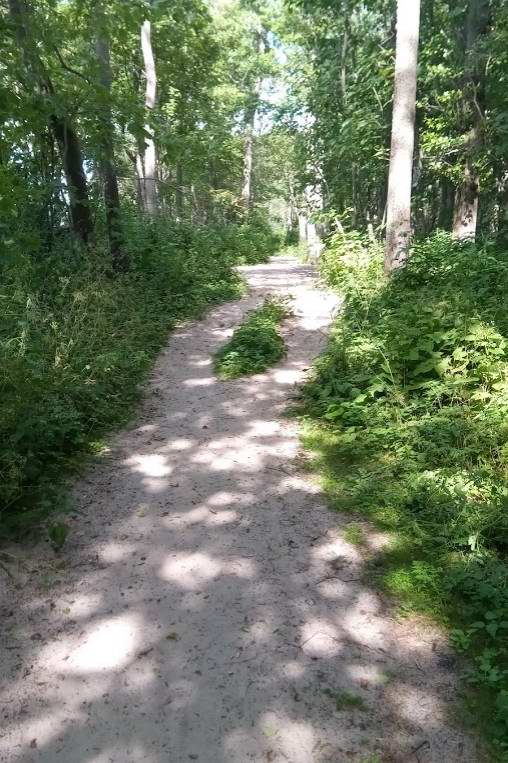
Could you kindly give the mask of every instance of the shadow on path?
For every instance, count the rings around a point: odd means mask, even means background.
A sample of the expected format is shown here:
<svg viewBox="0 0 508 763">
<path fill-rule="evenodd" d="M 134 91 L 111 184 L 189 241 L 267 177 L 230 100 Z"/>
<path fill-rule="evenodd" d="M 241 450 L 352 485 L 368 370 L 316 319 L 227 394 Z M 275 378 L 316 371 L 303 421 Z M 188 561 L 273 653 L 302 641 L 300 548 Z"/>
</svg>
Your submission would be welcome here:
<svg viewBox="0 0 508 763">
<path fill-rule="evenodd" d="M 376 754 L 383 761 L 480 761 L 471 741 L 451 725 L 448 714 L 456 690 L 448 656 L 440 635 L 411 623 L 397 624 L 378 595 L 362 581 L 362 557 L 341 537 L 345 519 L 327 510 L 316 485 L 299 470 L 299 444 L 295 422 L 283 416 L 289 398 L 314 356 L 321 350 L 337 299 L 315 287 L 313 269 L 288 258 L 275 258 L 271 263 L 242 269 L 250 284 L 249 297 L 214 310 L 204 321 L 189 323 L 177 330 L 158 362 L 137 423 L 113 440 L 110 453 L 75 486 L 76 513 L 62 568 L 49 579 L 32 580 L 26 591 L 7 590 L 3 609 L 4 645 L 0 760 L 5 761 L 84 763 L 242 763 L 246 761 L 304 763 L 367 761 Z M 221 383 L 213 375 L 211 355 L 230 335 L 246 310 L 258 304 L 266 292 L 293 294 L 296 314 L 285 326 L 288 358 L 265 374 Z M 346 691 L 356 698 L 352 706 L 337 709 Z"/>
</svg>

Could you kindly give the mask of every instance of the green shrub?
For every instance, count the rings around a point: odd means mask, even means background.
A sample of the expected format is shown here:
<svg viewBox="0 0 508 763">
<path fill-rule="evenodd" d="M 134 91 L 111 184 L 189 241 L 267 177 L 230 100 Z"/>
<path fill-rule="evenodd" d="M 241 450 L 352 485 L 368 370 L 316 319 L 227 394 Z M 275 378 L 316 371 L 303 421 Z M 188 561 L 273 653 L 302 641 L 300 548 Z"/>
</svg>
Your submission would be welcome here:
<svg viewBox="0 0 508 763">
<path fill-rule="evenodd" d="M 388 280 L 383 276 L 381 247 L 366 242 L 361 236 L 334 235 L 322 260 L 323 276 L 346 295 L 346 304 L 333 330 L 327 353 L 316 362 L 314 376 L 306 389 L 307 444 L 315 451 L 317 464 L 333 505 L 365 512 L 383 528 L 393 531 L 395 542 L 375 568 L 383 570 L 383 584 L 400 597 L 405 607 L 429 612 L 452 624 L 454 643 L 469 655 L 474 667 L 468 679 L 480 688 L 489 736 L 497 738 L 498 748 L 508 753 L 508 587 L 508 313 L 505 302 L 508 291 L 508 255 L 487 245 L 479 247 L 454 243 L 447 235 L 439 234 L 415 246 L 408 265 Z"/>
<path fill-rule="evenodd" d="M 200 315 L 207 305 L 239 296 L 243 285 L 233 266 L 242 260 L 263 261 L 273 250 L 274 240 L 261 225 L 246 257 L 248 230 L 240 224 L 220 228 L 201 228 L 163 223 L 151 224 L 130 217 L 125 224 L 132 270 L 113 279 L 106 254 L 99 249 L 86 253 L 63 239 L 56 251 L 28 253 L 2 268 L 0 291 L 0 393 L 3 407 L 0 422 L 0 534 L 20 533 L 35 526 L 60 499 L 53 486 L 61 483 L 60 476 L 75 465 L 78 453 L 91 450 L 100 435 L 125 420 L 139 394 L 139 387 L 177 318 Z"/>
<path fill-rule="evenodd" d="M 278 330 L 279 323 L 290 313 L 286 303 L 268 297 L 261 308 L 250 312 L 243 323 L 236 329 L 230 341 L 221 348 L 215 355 L 215 370 L 221 379 L 229 379 L 251 374 L 261 373 L 285 356 L 286 350 L 285 343 Z"/>
</svg>

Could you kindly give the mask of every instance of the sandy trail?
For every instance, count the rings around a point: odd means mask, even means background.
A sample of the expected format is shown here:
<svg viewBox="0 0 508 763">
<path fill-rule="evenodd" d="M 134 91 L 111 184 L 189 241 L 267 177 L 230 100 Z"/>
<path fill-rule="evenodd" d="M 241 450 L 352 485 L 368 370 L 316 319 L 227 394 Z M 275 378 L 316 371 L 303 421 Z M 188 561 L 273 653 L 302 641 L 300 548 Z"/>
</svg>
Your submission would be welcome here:
<svg viewBox="0 0 508 763">
<path fill-rule="evenodd" d="M 176 331 L 159 360 L 136 423 L 113 440 L 110 454 L 78 483 L 74 492 L 78 509 L 59 571 L 41 554 L 23 591 L 6 585 L 2 613 L 3 627 L 0 760 L 77 763 L 242 763 L 246 761 L 304 763 L 355 761 L 483 761 L 468 736 L 454 727 L 449 717 L 455 694 L 453 660 L 438 633 L 413 623 L 396 623 L 382 599 L 362 581 L 362 556 L 340 536 L 346 519 L 328 510 L 314 482 L 299 469 L 297 424 L 282 414 L 313 357 L 324 347 L 326 329 L 337 306 L 336 297 L 316 288 L 313 269 L 288 258 L 276 258 L 268 264 L 244 268 L 250 295 Z M 246 311 L 260 302 L 266 293 L 293 294 L 296 314 L 284 327 L 289 350 L 287 359 L 263 375 L 221 383 L 213 375 L 210 356 L 231 333 Z M 332 694 L 347 691 L 362 698 L 362 706 L 338 710 Z M 372 532 L 368 539 L 374 548 L 379 539 Z"/>
</svg>

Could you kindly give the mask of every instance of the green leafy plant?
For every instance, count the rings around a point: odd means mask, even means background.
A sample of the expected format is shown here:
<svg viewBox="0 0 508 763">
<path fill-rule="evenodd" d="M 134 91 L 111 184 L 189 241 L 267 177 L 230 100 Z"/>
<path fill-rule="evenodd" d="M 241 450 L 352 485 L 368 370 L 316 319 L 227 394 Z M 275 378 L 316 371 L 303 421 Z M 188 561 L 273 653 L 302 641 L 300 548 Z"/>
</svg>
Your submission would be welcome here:
<svg viewBox="0 0 508 763">
<path fill-rule="evenodd" d="M 365 539 L 363 530 L 361 526 L 354 523 L 350 523 L 346 528 L 343 533 L 344 537 L 347 542 L 357 546 L 361 546 L 365 543 Z"/>
<path fill-rule="evenodd" d="M 508 255 L 490 246 L 459 245 L 442 233 L 416 245 L 407 267 L 388 280 L 383 276 L 381 247 L 357 234 L 338 234 L 332 237 L 322 259 L 323 276 L 346 296 L 345 306 L 334 327 L 326 354 L 318 359 L 304 395 L 305 444 L 311 449 L 332 507 L 362 512 L 393 537 L 393 542 L 369 566 L 381 585 L 398 597 L 402 611 L 423 611 L 452 626 L 451 641 L 471 662 L 466 677 L 478 699 L 475 715 L 484 719 L 487 736 L 496 740 L 497 751 L 508 751 L 508 718 L 505 693 L 508 676 L 508 320 L 504 300 L 508 289 Z"/>
<path fill-rule="evenodd" d="M 74 247 L 71 240 L 63 238 L 59 247 L 41 257 L 28 254 L 11 265 L 2 263 L 0 293 L 0 395 L 3 403 L 0 424 L 0 536 L 19 535 L 38 527 L 62 501 L 61 480 L 81 463 L 84 455 L 97 452 L 97 442 L 103 435 L 126 420 L 140 394 L 140 386 L 176 320 L 201 315 L 207 306 L 240 296 L 244 286 L 234 266 L 247 258 L 245 238 L 251 236 L 253 223 L 218 226 L 200 227 L 159 221 L 150 225 L 133 215 L 126 219 L 125 230 L 131 264 L 130 272 L 112 279 L 107 252 L 99 247 L 91 253 Z M 257 236 L 249 241 L 248 261 L 264 261 L 272 252 L 277 240 L 256 222 Z M 64 540 L 50 530 L 50 541 L 58 548 Z"/>
<path fill-rule="evenodd" d="M 339 712 L 349 709 L 354 709 L 365 710 L 365 704 L 362 698 L 358 695 L 348 691 L 338 691 L 327 688 L 323 693 L 333 699 L 335 703 L 336 709 Z"/>
<path fill-rule="evenodd" d="M 290 314 L 287 302 L 269 298 L 264 301 L 262 307 L 249 313 L 244 321 L 235 331 L 230 341 L 217 351 L 214 361 L 215 371 L 221 379 L 230 379 L 250 374 L 261 373 L 285 356 L 286 348 L 284 341 L 278 330 L 279 323 Z"/>
</svg>

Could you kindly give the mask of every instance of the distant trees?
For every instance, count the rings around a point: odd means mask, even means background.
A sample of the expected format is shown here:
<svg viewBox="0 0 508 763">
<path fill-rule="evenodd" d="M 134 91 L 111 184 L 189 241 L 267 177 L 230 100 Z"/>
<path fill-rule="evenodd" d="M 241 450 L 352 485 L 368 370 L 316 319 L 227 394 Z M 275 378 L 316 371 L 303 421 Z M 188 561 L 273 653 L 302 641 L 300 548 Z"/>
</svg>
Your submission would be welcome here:
<svg viewBox="0 0 508 763">
<path fill-rule="evenodd" d="M 264 142 L 257 130 L 258 117 L 271 107 L 263 101 L 263 88 L 275 70 L 269 19 L 254 3 L 237 0 L 227 3 L 198 0 L 176 0 L 172 3 L 147 0 L 70 0 L 56 3 L 51 0 L 7 0 L 0 8 L 0 23 L 6 31 L 0 74 L 1 117 L 0 133 L 0 244 L 7 243 L 14 253 L 42 245 L 50 248 L 70 230 L 73 241 L 98 248 L 106 243 L 115 272 L 127 268 L 128 232 L 131 215 L 158 216 L 201 224 L 251 214 L 259 198 L 266 197 L 270 173 L 266 172 L 266 155 L 256 157 L 256 142 Z M 263 161 L 265 170 L 255 173 Z"/>
<path fill-rule="evenodd" d="M 380 239 L 386 230 L 387 271 L 404 261 L 410 236 L 422 237 L 440 226 L 461 239 L 471 239 L 478 233 L 508 240 L 508 135 L 505 116 L 508 112 L 507 61 L 508 39 L 508 5 L 500 0 L 421 0 L 416 109 L 409 107 L 416 68 L 416 51 L 409 46 L 404 57 L 398 56 L 394 5 L 381 0 L 353 4 L 346 0 L 291 0 L 284 30 L 291 73 L 289 111 L 295 130 L 302 134 L 308 154 L 322 174 L 325 208 L 331 222 L 372 231 Z M 399 16 L 405 12 L 413 41 L 419 3 L 407 0 L 398 3 Z M 301 161 L 300 189 L 309 183 L 307 164 Z M 410 188 L 412 201 L 410 215 L 408 201 Z"/>
<path fill-rule="evenodd" d="M 45 115 L 50 130 L 59 148 L 69 197 L 71 222 L 74 233 L 84 243 L 88 243 L 92 237 L 93 226 L 89 200 L 88 186 L 84 169 L 80 140 L 68 114 L 62 106 L 62 101 L 58 96 L 47 68 L 39 53 L 37 42 L 37 30 L 34 25 L 31 9 L 25 0 L 9 0 L 9 10 L 15 38 L 22 56 L 21 70 L 18 75 L 22 85 L 29 94 L 35 97 L 35 107 Z"/>
</svg>

